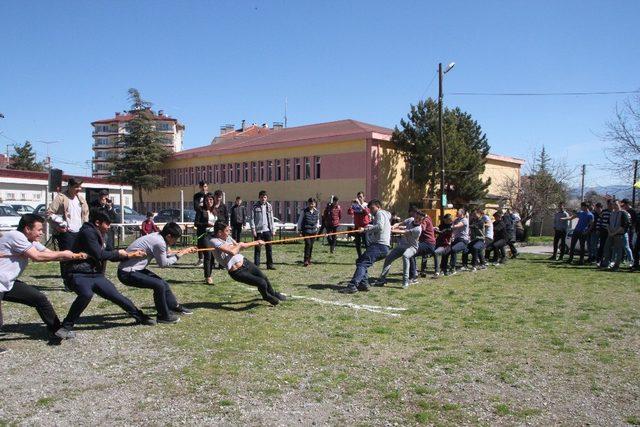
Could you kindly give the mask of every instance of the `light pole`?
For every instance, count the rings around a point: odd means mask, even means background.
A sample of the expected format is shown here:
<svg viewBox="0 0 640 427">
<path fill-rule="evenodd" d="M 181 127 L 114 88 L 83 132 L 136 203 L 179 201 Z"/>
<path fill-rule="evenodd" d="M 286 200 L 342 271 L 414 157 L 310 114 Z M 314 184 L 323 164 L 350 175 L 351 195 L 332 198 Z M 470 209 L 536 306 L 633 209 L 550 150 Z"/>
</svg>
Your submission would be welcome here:
<svg viewBox="0 0 640 427">
<path fill-rule="evenodd" d="M 444 145 L 443 122 L 443 76 L 455 66 L 455 62 L 451 62 L 443 72 L 442 63 L 439 63 L 438 69 L 439 81 L 439 101 L 438 105 L 439 113 L 439 127 L 440 149 L 441 170 L 440 191 L 440 218 L 444 217 L 445 201 L 445 150 Z"/>
</svg>

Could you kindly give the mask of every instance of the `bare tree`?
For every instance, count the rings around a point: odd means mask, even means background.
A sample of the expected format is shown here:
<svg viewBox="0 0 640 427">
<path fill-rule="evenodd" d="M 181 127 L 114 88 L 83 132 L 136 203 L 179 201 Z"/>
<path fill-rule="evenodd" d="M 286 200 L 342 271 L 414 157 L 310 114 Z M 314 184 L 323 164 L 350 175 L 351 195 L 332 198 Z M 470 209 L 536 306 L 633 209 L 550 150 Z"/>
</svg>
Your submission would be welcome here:
<svg viewBox="0 0 640 427">
<path fill-rule="evenodd" d="M 613 119 L 605 123 L 606 130 L 601 138 L 610 144 L 605 150 L 605 154 L 617 171 L 626 175 L 630 174 L 630 166 L 634 160 L 640 159 L 640 95 L 624 100 L 621 106 L 617 105 L 615 110 L 615 114 Z"/>
</svg>

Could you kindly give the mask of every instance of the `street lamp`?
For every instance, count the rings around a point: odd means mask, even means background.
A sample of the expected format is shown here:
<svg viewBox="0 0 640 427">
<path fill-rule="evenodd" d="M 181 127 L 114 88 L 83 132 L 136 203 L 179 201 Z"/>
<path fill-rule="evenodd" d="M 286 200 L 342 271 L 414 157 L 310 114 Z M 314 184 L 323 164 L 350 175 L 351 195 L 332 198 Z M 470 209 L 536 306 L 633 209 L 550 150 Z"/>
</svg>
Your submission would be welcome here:
<svg viewBox="0 0 640 427">
<path fill-rule="evenodd" d="M 443 71 L 442 63 L 439 63 L 438 69 L 439 81 L 439 102 L 438 106 L 439 110 L 439 130 L 440 146 L 441 168 L 440 193 L 440 218 L 444 217 L 445 201 L 445 150 L 444 145 L 443 122 L 443 76 L 455 66 L 455 62 L 452 62 L 447 65 L 447 68 Z"/>
</svg>

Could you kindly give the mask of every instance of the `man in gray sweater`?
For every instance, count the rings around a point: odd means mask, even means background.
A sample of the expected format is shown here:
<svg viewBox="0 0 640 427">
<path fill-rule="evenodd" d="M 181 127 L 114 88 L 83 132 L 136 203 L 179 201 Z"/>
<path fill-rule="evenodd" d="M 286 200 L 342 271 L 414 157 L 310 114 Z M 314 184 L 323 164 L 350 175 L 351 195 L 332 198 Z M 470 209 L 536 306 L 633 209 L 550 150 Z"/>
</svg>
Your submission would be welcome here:
<svg viewBox="0 0 640 427">
<path fill-rule="evenodd" d="M 367 233 L 367 238 L 369 245 L 366 250 L 356 261 L 356 270 L 348 286 L 340 290 L 341 293 L 355 293 L 359 291 L 369 291 L 368 278 L 368 268 L 378 261 L 383 259 L 389 254 L 391 227 L 390 220 L 391 216 L 389 212 L 381 208 L 381 202 L 375 199 L 370 201 L 368 206 L 374 218 L 371 223 L 358 231 Z"/>
<path fill-rule="evenodd" d="M 192 314 L 190 310 L 180 305 L 172 292 L 168 283 L 147 268 L 150 261 L 155 259 L 159 267 L 164 268 L 176 263 L 181 256 L 196 251 L 196 247 L 191 247 L 169 254 L 167 247 L 175 244 L 181 238 L 182 230 L 178 224 L 172 222 L 165 225 L 161 232 L 148 234 L 137 239 L 127 248 L 127 252 L 144 251 L 148 255 L 144 258 L 128 259 L 120 262 L 117 275 L 119 280 L 127 286 L 154 289 L 154 300 L 157 312 L 157 322 L 162 323 L 176 323 L 180 319 L 173 313 L 186 314 Z"/>
</svg>

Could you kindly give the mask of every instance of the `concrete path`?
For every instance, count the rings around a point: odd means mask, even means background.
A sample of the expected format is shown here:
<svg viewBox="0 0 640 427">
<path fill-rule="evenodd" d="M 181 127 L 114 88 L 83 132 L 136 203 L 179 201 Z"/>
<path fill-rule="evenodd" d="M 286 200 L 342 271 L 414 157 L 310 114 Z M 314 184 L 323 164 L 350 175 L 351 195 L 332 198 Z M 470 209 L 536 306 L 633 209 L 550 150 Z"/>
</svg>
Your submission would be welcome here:
<svg viewBox="0 0 640 427">
<path fill-rule="evenodd" d="M 552 246 L 546 246 L 541 245 L 537 246 L 519 246 L 518 248 L 518 252 L 522 253 L 535 254 L 552 254 L 553 250 Z"/>
</svg>

